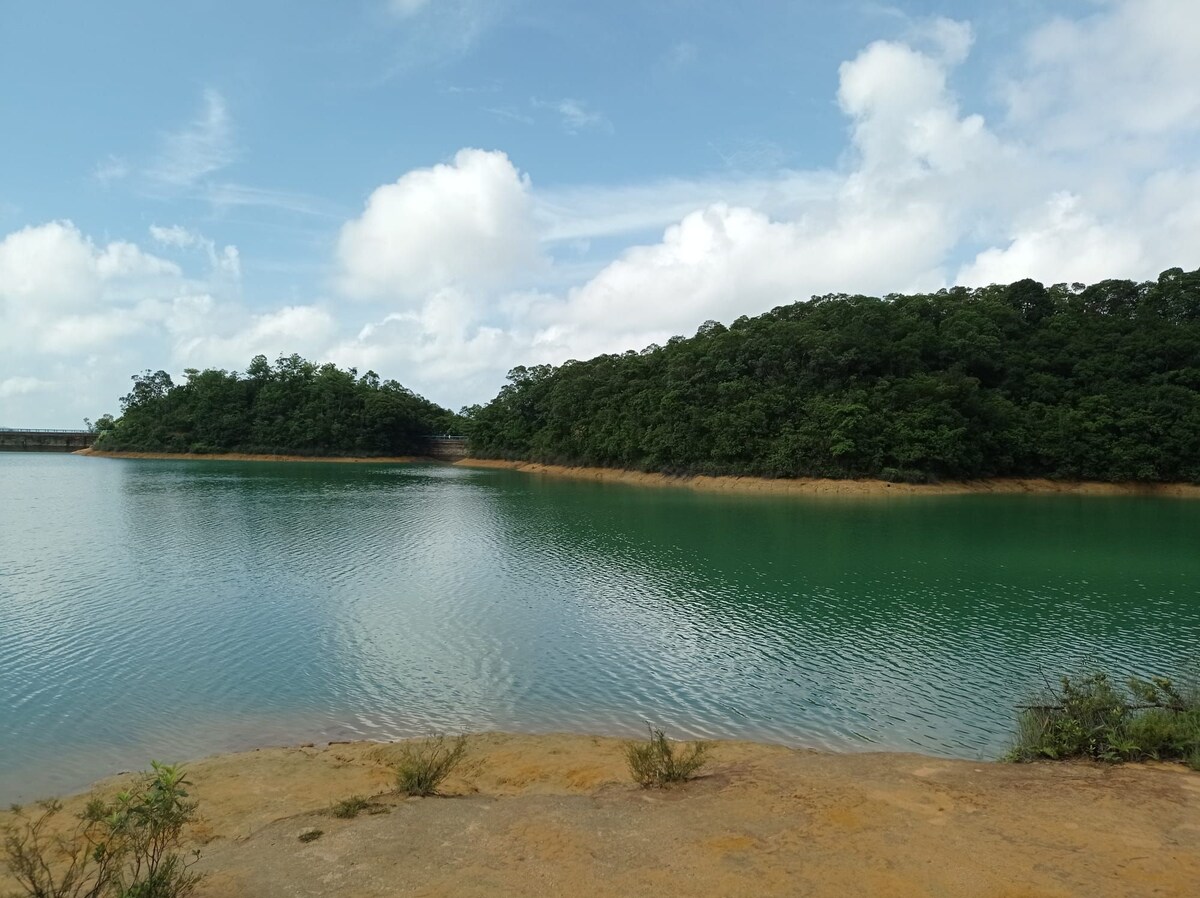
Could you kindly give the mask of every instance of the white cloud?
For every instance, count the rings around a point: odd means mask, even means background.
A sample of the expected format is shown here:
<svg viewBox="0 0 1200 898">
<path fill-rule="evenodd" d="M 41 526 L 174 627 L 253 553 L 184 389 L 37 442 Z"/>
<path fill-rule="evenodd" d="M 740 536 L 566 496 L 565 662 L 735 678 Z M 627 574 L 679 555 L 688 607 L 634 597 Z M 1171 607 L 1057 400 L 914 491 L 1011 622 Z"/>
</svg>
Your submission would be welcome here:
<svg viewBox="0 0 1200 898">
<path fill-rule="evenodd" d="M 231 309 L 223 310 L 223 321 L 219 324 L 211 319 L 212 303 L 202 303 L 199 308 L 179 310 L 184 316 L 198 312 L 202 330 L 196 327 L 197 319 L 184 320 L 177 329 L 178 337 L 173 355 L 180 363 L 200 367 L 223 367 L 235 370 L 242 370 L 253 356 L 262 354 L 270 358 L 297 353 L 310 357 L 325 357 L 329 346 L 334 342 L 338 329 L 335 319 L 326 309 L 313 305 L 294 305 L 259 314 L 246 314 L 243 310 Z"/>
<path fill-rule="evenodd" d="M 69 221 L 57 221 L 38 226 L 30 226 L 0 239 L 0 314 L 11 316 L 38 316 L 50 310 L 85 307 L 105 297 L 116 297 L 142 286 L 180 277 L 181 271 L 174 263 L 144 252 L 134 244 L 117 240 L 99 248 Z"/>
<path fill-rule="evenodd" d="M 526 125 L 532 125 L 535 121 L 532 116 L 526 115 L 511 107 L 485 107 L 484 111 L 496 117 L 504 120 Z"/>
<path fill-rule="evenodd" d="M 1200 131 L 1200 17 L 1193 0 L 1099 0 L 1095 13 L 1078 21 L 1058 17 L 1036 30 L 1027 41 L 1021 70 L 1010 79 L 1006 92 L 1013 122 L 1039 133 L 1039 139 L 1058 149 L 1092 152 L 1109 141 L 1140 144 L 1177 139 Z"/>
<path fill-rule="evenodd" d="M 961 172 L 969 166 L 989 163 L 999 148 L 981 115 L 960 116 L 958 105 L 947 88 L 947 65 L 902 44 L 876 41 L 855 59 L 841 65 L 838 97 L 841 108 L 853 121 L 853 142 L 863 174 L 906 179 L 921 178 L 930 174 Z"/>
<path fill-rule="evenodd" d="M 594 130 L 610 133 L 614 130 L 611 121 L 601 113 L 590 109 L 585 102 L 570 97 L 552 101 L 533 99 L 532 104 L 535 108 L 545 108 L 553 110 L 559 114 L 563 129 L 570 134 L 578 134 L 587 130 Z"/>
<path fill-rule="evenodd" d="M 93 170 L 93 178 L 103 186 L 108 186 L 111 182 L 122 180 L 129 176 L 131 169 L 127 162 L 113 155 L 109 156 L 97 163 Z"/>
<path fill-rule="evenodd" d="M 942 63 L 955 67 L 965 61 L 974 42 L 974 30 L 970 23 L 941 17 L 921 22 L 912 29 L 912 37 L 915 41 L 930 43 Z"/>
<path fill-rule="evenodd" d="M 1031 220 L 1020 225 L 1007 246 L 990 248 L 978 254 L 973 261 L 960 270 L 954 282 L 969 286 L 983 286 L 1029 278 L 1049 283 L 1068 282 L 1093 282 L 1112 277 L 1136 277 L 1145 275 L 1143 260 L 1144 251 L 1139 234 L 1124 227 L 1102 225 L 1082 208 L 1080 198 L 1066 192 L 1053 197 Z"/>
<path fill-rule="evenodd" d="M 218 250 L 214 241 L 197 232 L 192 231 L 180 225 L 165 226 L 151 225 L 148 229 L 152 239 L 161 245 L 178 249 L 197 249 L 206 256 L 213 271 L 236 281 L 241 276 L 240 254 L 236 246 L 228 245 Z"/>
<path fill-rule="evenodd" d="M 5 417 L 24 425 L 56 426 L 116 408 L 116 398 L 126 391 L 130 372 L 145 367 L 168 367 L 177 345 L 199 334 L 215 333 L 237 317 L 207 294 L 196 295 L 196 287 L 225 288 L 233 278 L 227 268 L 237 265 L 235 247 L 215 254 L 216 264 L 194 279 L 187 277 L 180 265 L 120 239 L 99 245 L 67 220 L 26 227 L 0 238 L 0 384 L 4 384 Z M 205 240 L 182 229 L 161 229 L 163 239 L 176 244 Z"/>
<path fill-rule="evenodd" d="M 734 206 L 749 206 L 775 217 L 787 217 L 834 198 L 845 180 L 832 172 L 795 172 L 785 171 L 751 177 L 722 176 L 696 179 L 671 179 L 641 184 L 611 186 L 581 185 L 534 192 L 534 212 L 543 241 L 554 242 L 637 234 L 661 234 L 664 228 L 694 211 L 719 203 Z"/>
<path fill-rule="evenodd" d="M 201 196 L 219 210 L 252 207 L 268 208 L 325 218 L 334 217 L 328 201 L 302 192 L 265 188 L 233 183 L 223 182 L 204 185 Z"/>
<path fill-rule="evenodd" d="M 0 398 L 7 398 L 30 394 L 46 390 L 54 385 L 49 381 L 29 376 L 15 376 L 0 380 Z"/>
<path fill-rule="evenodd" d="M 438 401 L 456 405 L 478 400 L 495 389 L 498 365 L 505 370 L 521 361 L 528 361 L 528 345 L 520 335 L 510 330 L 481 323 L 479 298 L 456 288 L 448 287 L 436 291 L 413 310 L 386 314 L 381 320 L 365 325 L 354 338 L 341 341 L 330 349 L 328 356 L 341 364 L 375 370 L 385 376 L 399 376 L 404 383 Z"/>
<path fill-rule="evenodd" d="M 203 95 L 203 108 L 200 114 L 184 127 L 165 136 L 160 154 L 147 173 L 152 180 L 167 188 L 180 189 L 193 187 L 207 176 L 229 165 L 235 157 L 232 121 L 223 95 L 214 89 L 206 89 Z"/>
<path fill-rule="evenodd" d="M 179 225 L 167 226 L 150 225 L 149 231 L 152 238 L 157 242 L 164 245 L 183 248 L 197 245 L 201 239 L 198 235 Z"/>
<path fill-rule="evenodd" d="M 540 263 L 531 217 L 530 184 L 503 153 L 464 148 L 455 155 L 454 162 L 408 172 L 396 182 L 376 189 L 369 198 L 362 216 L 343 225 L 338 243 L 338 258 L 342 267 L 341 288 L 350 296 L 362 298 L 419 298 L 445 287 L 483 289 L 499 287 L 539 267 Z"/>
</svg>

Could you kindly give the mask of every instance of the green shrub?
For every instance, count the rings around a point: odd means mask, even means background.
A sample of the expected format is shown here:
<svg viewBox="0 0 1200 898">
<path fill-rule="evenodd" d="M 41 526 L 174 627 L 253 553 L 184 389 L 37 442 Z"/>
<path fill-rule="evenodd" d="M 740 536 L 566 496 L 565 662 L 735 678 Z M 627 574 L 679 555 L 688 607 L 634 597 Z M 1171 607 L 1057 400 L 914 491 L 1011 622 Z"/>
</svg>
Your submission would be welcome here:
<svg viewBox="0 0 1200 898">
<path fill-rule="evenodd" d="M 633 779 L 644 788 L 661 787 L 684 782 L 692 778 L 706 762 L 710 746 L 706 742 L 682 743 L 673 743 L 666 738 L 662 730 L 649 727 L 649 738 L 644 742 L 631 742 L 626 745 L 626 760 Z"/>
<path fill-rule="evenodd" d="M 54 818 L 63 810 L 58 800 L 40 802 L 40 813 L 32 816 L 15 807 L 16 821 L 5 826 L 3 848 L 7 868 L 28 898 L 185 898 L 193 892 L 202 877 L 190 870 L 200 853 L 186 856 L 179 849 L 184 828 L 195 819 L 197 804 L 188 799 L 188 782 L 181 767 L 152 762 L 152 771 L 143 774 L 132 788 L 121 792 L 111 800 L 93 799 L 78 817 L 74 829 L 64 832 L 55 829 Z"/>
<path fill-rule="evenodd" d="M 1015 761 L 1042 759 L 1088 758 L 1112 762 L 1146 760 L 1183 761 L 1200 770 L 1200 747 L 1200 690 L 1193 686 L 1182 689 L 1166 678 L 1156 677 L 1149 680 L 1131 678 L 1124 689 L 1117 687 L 1105 673 L 1094 673 L 1074 681 L 1063 676 L 1059 690 L 1051 690 L 1020 711 L 1015 745 L 1006 758 Z"/>
<path fill-rule="evenodd" d="M 404 745 L 399 758 L 393 765 L 396 781 L 396 792 L 411 796 L 430 796 L 436 794 L 440 785 L 461 763 L 466 755 L 468 739 L 465 734 L 448 740 L 444 735 L 438 734 L 421 741 Z"/>
</svg>

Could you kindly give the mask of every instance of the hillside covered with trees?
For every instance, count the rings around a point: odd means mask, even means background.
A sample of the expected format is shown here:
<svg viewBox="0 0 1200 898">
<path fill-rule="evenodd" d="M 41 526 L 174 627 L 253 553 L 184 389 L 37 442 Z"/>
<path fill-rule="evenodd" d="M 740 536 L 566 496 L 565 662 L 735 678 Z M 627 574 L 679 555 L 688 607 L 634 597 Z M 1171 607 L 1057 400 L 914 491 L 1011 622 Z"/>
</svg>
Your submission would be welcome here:
<svg viewBox="0 0 1200 898">
<path fill-rule="evenodd" d="M 423 436 L 452 429 L 457 416 L 391 380 L 383 381 L 372 371 L 359 377 L 355 369 L 342 370 L 331 364 L 318 366 L 294 354 L 271 363 L 262 355 L 254 357 L 244 374 L 228 371 L 187 369 L 187 382 L 176 385 L 165 371 L 135 375 L 133 388 L 121 401 L 121 418 L 102 417 L 97 423 L 97 449 L 109 451 L 284 453 L 288 454 L 381 456 L 409 454 L 423 450 Z"/>
<path fill-rule="evenodd" d="M 468 411 L 473 455 L 680 473 L 881 478 L 910 481 L 1012 476 L 1111 481 L 1200 481 L 1200 273 L 1171 269 L 1152 282 L 1109 281 L 1047 287 L 1032 280 L 978 289 L 956 288 L 923 295 L 824 296 L 725 324 L 706 322 L 693 337 L 555 367 L 516 368 L 494 401 Z"/>
</svg>

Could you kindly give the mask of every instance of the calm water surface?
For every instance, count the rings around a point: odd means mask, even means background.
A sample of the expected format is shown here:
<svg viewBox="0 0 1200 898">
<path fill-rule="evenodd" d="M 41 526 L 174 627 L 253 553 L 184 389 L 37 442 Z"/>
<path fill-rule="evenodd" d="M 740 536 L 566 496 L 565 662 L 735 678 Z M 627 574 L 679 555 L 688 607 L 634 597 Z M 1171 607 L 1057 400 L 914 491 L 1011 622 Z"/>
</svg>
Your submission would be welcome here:
<svg viewBox="0 0 1200 898">
<path fill-rule="evenodd" d="M 1121 498 L 986 496 L 867 501 L 829 501 L 726 496 L 567 481 L 453 467 L 106 460 L 57 455 L 0 454 L 0 802 L 74 788 L 119 769 L 254 745 L 345 738 L 393 738 L 440 730 L 578 731 L 628 734 L 651 721 L 675 735 L 750 738 L 832 749 L 899 749 L 970 758 L 996 756 L 1008 743 L 1012 705 L 1047 675 L 1092 662 L 1129 674 L 1169 671 L 1200 655 L 1200 502 Z"/>
</svg>

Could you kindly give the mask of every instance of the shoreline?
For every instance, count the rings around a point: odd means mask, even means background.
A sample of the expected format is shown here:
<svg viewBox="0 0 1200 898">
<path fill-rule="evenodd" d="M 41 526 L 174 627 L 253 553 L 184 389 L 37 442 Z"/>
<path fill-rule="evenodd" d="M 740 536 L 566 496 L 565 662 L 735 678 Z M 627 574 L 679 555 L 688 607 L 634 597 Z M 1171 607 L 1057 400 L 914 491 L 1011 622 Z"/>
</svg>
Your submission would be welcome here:
<svg viewBox="0 0 1200 898">
<path fill-rule="evenodd" d="M 1115 483 L 1091 481 L 1057 481 L 1044 478 L 991 478 L 969 481 L 946 481 L 929 484 L 894 483 L 876 479 L 790 478 L 769 478 L 729 475 L 676 475 L 611 468 L 562 465 L 516 460 L 466 458 L 449 461 L 428 456 L 320 456 L 244 453 L 215 453 L 209 454 L 118 451 L 101 451 L 89 448 L 73 451 L 73 455 L 101 458 L 208 461 L 295 462 L 359 464 L 446 464 L 468 468 L 509 470 L 527 474 L 644 487 L 664 487 L 714 493 L 843 498 L 879 498 L 907 496 L 1004 495 L 1060 495 L 1200 499 L 1200 484 L 1178 483 Z"/>
<path fill-rule="evenodd" d="M 1055 481 L 1043 478 L 995 478 L 972 481 L 949 481 L 933 484 L 903 484 L 871 479 L 840 479 L 818 478 L 775 479 L 740 476 L 718 476 L 702 475 L 680 476 L 608 468 L 554 465 L 535 462 L 468 458 L 453 462 L 454 466 L 509 470 L 530 474 L 638 486 L 681 488 L 704 492 L 855 498 L 860 497 L 978 495 L 1035 495 L 1131 496 L 1200 499 L 1200 485 L 1183 483 L 1114 483 L 1083 481 Z"/>
<path fill-rule="evenodd" d="M 312 456 L 281 454 L 235 453 L 214 453 L 208 454 L 117 451 L 99 451 L 89 447 L 70 453 L 74 455 L 100 458 L 211 461 L 294 462 L 337 463 L 361 463 L 402 464 L 432 462 L 437 460 L 426 456 L 386 456 L 374 457 L 352 456 Z"/>
<path fill-rule="evenodd" d="M 207 758 L 185 764 L 201 814 L 185 846 L 203 852 L 197 870 L 207 874 L 195 898 L 298 896 L 376 898 L 391 895 L 587 894 L 617 898 L 687 894 L 701 898 L 738 894 L 811 896 L 968 894 L 1003 895 L 1186 896 L 1200 877 L 1200 776 L 1174 764 L 1104 765 L 1086 762 L 1019 764 L 948 759 L 905 753 L 832 753 L 737 741 L 712 742 L 711 760 L 691 783 L 665 790 L 640 790 L 628 777 L 621 739 L 581 735 L 471 735 L 465 764 L 445 782 L 444 798 L 408 799 L 391 793 L 392 769 L 403 744 L 352 742 L 256 750 Z M 339 820 L 330 805 L 356 795 L 372 799 L 377 811 Z M 94 783 L 93 789 L 110 794 L 130 781 L 126 775 Z M 64 823 L 86 803 L 89 792 L 65 799 Z M 0 894 L 10 887 L 0 866 Z M 298 836 L 316 830 L 321 834 L 305 843 Z"/>
</svg>

